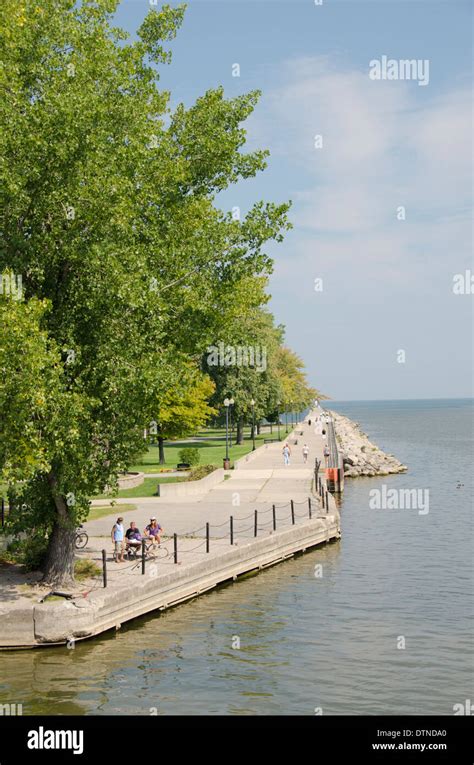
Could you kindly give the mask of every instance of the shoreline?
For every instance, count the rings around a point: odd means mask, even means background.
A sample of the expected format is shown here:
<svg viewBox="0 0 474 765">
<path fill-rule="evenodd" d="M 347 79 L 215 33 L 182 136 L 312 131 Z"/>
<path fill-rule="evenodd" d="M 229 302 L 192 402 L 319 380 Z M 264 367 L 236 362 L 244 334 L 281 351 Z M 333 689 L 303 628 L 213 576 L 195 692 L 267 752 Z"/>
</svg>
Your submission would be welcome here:
<svg viewBox="0 0 474 765">
<path fill-rule="evenodd" d="M 334 411 L 327 409 L 334 422 L 337 444 L 344 460 L 344 478 L 383 476 L 402 473 L 407 471 L 408 467 L 399 461 L 394 455 L 386 453 L 373 443 L 363 431 L 358 423 Z"/>
</svg>

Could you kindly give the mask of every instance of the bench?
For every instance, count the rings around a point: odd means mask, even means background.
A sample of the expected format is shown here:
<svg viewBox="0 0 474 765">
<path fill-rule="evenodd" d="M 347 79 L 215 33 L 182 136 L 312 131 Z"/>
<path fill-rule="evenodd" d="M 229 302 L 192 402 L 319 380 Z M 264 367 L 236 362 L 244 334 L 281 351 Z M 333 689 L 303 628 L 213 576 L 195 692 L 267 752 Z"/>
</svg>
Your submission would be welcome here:
<svg viewBox="0 0 474 765">
<path fill-rule="evenodd" d="M 277 438 L 271 438 L 269 439 L 264 439 L 264 444 L 271 443 L 279 442 L 281 440 Z"/>
</svg>

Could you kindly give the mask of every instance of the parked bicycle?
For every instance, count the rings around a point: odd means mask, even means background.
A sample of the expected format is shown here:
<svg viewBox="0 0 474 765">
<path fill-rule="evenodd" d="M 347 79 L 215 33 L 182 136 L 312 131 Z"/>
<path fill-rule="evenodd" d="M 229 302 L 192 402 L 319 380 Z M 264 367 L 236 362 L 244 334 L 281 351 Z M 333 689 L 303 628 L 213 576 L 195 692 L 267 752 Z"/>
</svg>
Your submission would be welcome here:
<svg viewBox="0 0 474 765">
<path fill-rule="evenodd" d="M 75 540 L 75 549 L 84 549 L 87 545 L 89 539 L 87 532 L 83 529 L 82 525 L 76 529 Z"/>
</svg>

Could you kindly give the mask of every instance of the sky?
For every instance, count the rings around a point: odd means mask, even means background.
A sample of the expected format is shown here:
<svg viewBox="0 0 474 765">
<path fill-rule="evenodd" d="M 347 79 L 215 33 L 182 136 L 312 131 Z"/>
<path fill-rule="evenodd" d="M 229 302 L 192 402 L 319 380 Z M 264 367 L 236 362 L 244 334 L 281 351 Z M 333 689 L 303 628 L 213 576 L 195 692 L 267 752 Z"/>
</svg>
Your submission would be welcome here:
<svg viewBox="0 0 474 765">
<path fill-rule="evenodd" d="M 244 215 L 256 201 L 292 201 L 290 216 L 293 228 L 282 244 L 271 244 L 265 249 L 276 261 L 269 286 L 271 308 L 277 322 L 286 325 L 286 343 L 303 358 L 311 384 L 335 400 L 472 397 L 474 271 L 472 244 L 472 3 L 461 1 L 371 0 L 367 1 L 311 0 L 189 0 L 182 28 L 172 45 L 172 65 L 160 68 L 160 84 L 172 94 L 171 103 L 190 105 L 208 89 L 222 85 L 228 98 L 258 88 L 263 94 L 254 113 L 247 122 L 248 149 L 270 149 L 268 170 L 231 188 L 219 196 L 218 205 L 229 210 L 238 205 Z M 116 16 L 118 24 L 134 34 L 154 0 L 122 0 Z M 369 76 L 383 59 L 389 62 L 390 77 L 376 79 Z M 419 62 L 408 78 L 400 68 L 400 60 Z"/>
</svg>

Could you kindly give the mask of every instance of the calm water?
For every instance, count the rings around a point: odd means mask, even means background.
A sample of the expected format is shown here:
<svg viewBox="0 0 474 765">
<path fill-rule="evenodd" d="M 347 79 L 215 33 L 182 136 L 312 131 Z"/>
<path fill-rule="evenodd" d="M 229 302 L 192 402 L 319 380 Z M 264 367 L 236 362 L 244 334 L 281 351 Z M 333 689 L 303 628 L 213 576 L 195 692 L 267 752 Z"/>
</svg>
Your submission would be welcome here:
<svg viewBox="0 0 474 765">
<path fill-rule="evenodd" d="M 473 589 L 472 538 L 473 401 L 463 400 L 340 403 L 330 406 L 357 421 L 375 442 L 410 466 L 407 474 L 384 478 L 347 480 L 342 509 L 342 538 L 339 542 L 283 564 L 254 577 L 206 595 L 157 617 L 145 617 L 115 634 L 77 645 L 75 651 L 64 648 L 0 654 L 0 702 L 23 703 L 25 714 L 148 714 L 153 707 L 160 714 L 313 714 L 318 706 L 327 714 L 453 714 L 453 705 L 472 698 L 473 663 L 472 640 Z M 384 484 L 391 488 L 429 489 L 430 513 L 420 516 L 417 510 L 370 510 L 369 490 Z M 323 577 L 314 578 L 315 564 L 322 564 Z M 233 635 L 240 637 L 240 651 L 232 648 Z M 405 649 L 396 648 L 399 636 L 405 638 Z"/>
</svg>

